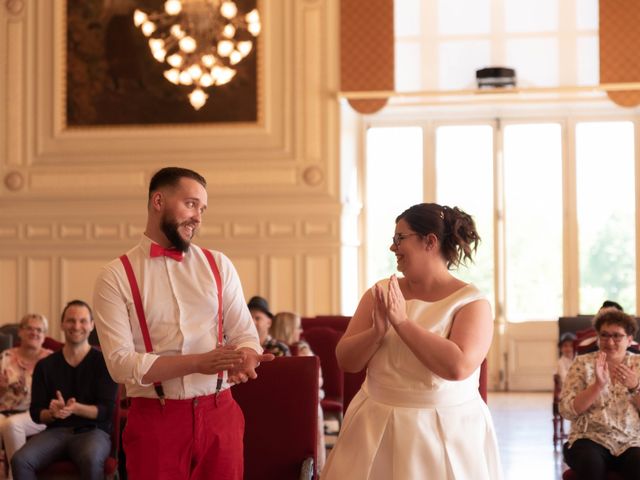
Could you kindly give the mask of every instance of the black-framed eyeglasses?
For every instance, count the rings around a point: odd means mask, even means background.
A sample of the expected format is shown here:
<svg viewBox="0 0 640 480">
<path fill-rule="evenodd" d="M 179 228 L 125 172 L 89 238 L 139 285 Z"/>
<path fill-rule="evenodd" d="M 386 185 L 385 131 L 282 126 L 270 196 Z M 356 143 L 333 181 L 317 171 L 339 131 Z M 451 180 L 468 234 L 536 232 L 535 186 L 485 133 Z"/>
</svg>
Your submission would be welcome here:
<svg viewBox="0 0 640 480">
<path fill-rule="evenodd" d="M 398 247 L 403 239 L 404 239 L 411 236 L 420 236 L 420 234 L 416 233 L 397 233 L 392 237 L 392 241 L 395 246 Z"/>
<path fill-rule="evenodd" d="M 610 340 L 612 339 L 615 343 L 619 343 L 621 342 L 623 338 L 627 337 L 627 335 L 625 334 L 617 333 L 611 334 L 607 332 L 602 332 L 598 334 L 600 341 L 605 341 Z"/>
</svg>

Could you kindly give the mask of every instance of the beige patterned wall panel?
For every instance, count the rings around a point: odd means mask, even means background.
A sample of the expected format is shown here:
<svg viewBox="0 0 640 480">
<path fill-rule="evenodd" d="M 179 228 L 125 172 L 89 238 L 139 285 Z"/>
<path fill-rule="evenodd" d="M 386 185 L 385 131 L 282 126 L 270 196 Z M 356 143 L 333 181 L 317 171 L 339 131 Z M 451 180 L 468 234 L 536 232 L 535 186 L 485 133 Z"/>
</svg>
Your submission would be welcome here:
<svg viewBox="0 0 640 480">
<path fill-rule="evenodd" d="M 36 258 L 27 258 L 26 290 L 27 294 L 26 303 L 28 311 L 44 314 L 50 320 L 50 334 L 55 337 L 55 333 L 59 332 L 58 317 L 59 312 L 55 310 L 56 304 L 53 297 L 54 292 L 52 287 L 57 284 L 54 277 L 53 261 L 51 257 L 45 258 Z"/>
<path fill-rule="evenodd" d="M 304 257 L 305 310 L 302 315 L 307 315 L 311 314 L 315 315 L 330 314 L 336 311 L 334 307 L 337 292 L 334 290 L 337 283 L 337 263 L 335 255 L 315 255 L 311 254 Z"/>
<path fill-rule="evenodd" d="M 238 255 L 233 257 L 229 256 L 231 259 L 237 271 L 242 284 L 244 296 L 247 301 L 252 296 L 260 292 L 259 288 L 260 284 L 260 259 L 256 257 Z"/>
<path fill-rule="evenodd" d="M 23 155 L 24 133 L 22 128 L 23 122 L 23 104 L 20 100 L 24 99 L 25 76 L 25 49 L 22 40 L 24 36 L 23 21 L 12 21 L 8 23 L 7 44 L 16 47 L 7 50 L 7 69 L 2 69 L 6 72 L 7 84 L 7 97 L 14 100 L 6 102 L 6 142 L 1 143 L 6 147 L 6 164 L 10 166 L 20 165 Z"/>
<path fill-rule="evenodd" d="M 93 294 L 93 290 L 96 278 L 102 267 L 114 258 L 111 256 L 100 258 L 75 258 L 67 256 L 63 256 L 60 260 L 60 280 L 59 278 L 61 305 L 63 306 L 69 301 L 75 299 L 80 299 L 92 304 Z"/>
<path fill-rule="evenodd" d="M 315 93 L 322 91 L 322 78 L 323 59 L 322 55 L 305 55 L 301 60 L 303 68 L 303 75 L 305 82 L 305 86 L 311 94 L 304 96 L 303 115 L 306 120 L 305 124 L 304 141 L 305 157 L 311 161 L 319 161 L 322 154 L 323 137 L 318 133 L 322 132 L 322 98 Z M 305 45 L 312 46 L 314 51 L 321 51 L 323 41 L 321 12 L 316 8 L 305 7 L 300 24 L 304 27 L 303 32 Z"/>
<path fill-rule="evenodd" d="M 0 247 L 9 260 L 1 262 L 0 322 L 13 321 L 26 305 L 48 309 L 56 319 L 63 304 L 74 296 L 91 301 L 94 278 L 103 265 L 135 244 L 145 229 L 146 188 L 152 173 L 161 166 L 175 164 L 200 170 L 209 180 L 209 208 L 197 243 L 227 253 L 237 267 L 247 295 L 273 293 L 281 307 L 307 314 L 340 312 L 338 269 L 341 206 L 339 197 L 338 106 L 332 93 L 338 89 L 338 0 L 300 2 L 296 0 L 262 1 L 263 12 L 263 117 L 256 124 L 153 127 L 68 129 L 64 124 L 64 1 L 23 1 L 24 11 L 0 15 L 0 71 L 8 74 L 0 76 Z M 285 282 L 285 290 L 273 292 L 273 285 Z M 309 269 L 313 271 L 313 283 L 304 283 Z"/>
<path fill-rule="evenodd" d="M 0 324 L 14 323 L 19 320 L 21 305 L 19 299 L 19 279 L 18 258 L 0 258 Z"/>
<path fill-rule="evenodd" d="M 289 255 L 287 256 L 270 256 L 268 260 L 268 288 L 269 294 L 268 299 L 273 313 L 284 310 L 292 310 L 298 303 L 296 300 L 297 289 L 301 283 L 297 281 L 296 260 L 294 256 Z"/>
</svg>

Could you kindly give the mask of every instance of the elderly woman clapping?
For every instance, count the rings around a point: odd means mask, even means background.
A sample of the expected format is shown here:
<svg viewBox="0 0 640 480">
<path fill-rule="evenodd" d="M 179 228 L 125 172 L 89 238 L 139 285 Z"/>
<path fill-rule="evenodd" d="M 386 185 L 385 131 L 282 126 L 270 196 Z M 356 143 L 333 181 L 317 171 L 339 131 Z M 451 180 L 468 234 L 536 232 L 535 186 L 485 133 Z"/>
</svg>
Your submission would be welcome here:
<svg viewBox="0 0 640 480">
<path fill-rule="evenodd" d="M 42 347 L 48 327 L 48 320 L 41 314 L 27 314 L 21 319 L 18 334 L 20 341 L 20 345 L 3 351 L 0 355 L 0 432 L 8 463 L 13 455 L 26 441 L 26 436 L 33 435 L 45 429 L 45 425 L 37 424 L 31 419 L 28 410 L 31 400 L 31 387 L 33 371 L 37 362 L 53 352 Z"/>
<path fill-rule="evenodd" d="M 640 384 L 640 356 L 627 351 L 638 328 L 634 318 L 616 309 L 605 309 L 600 311 L 594 320 L 598 338 L 599 351 L 579 356 L 574 361 L 569 371 L 561 393 L 560 414 L 572 422 L 571 431 L 563 452 L 566 463 L 583 479 L 604 479 L 608 470 L 617 470 L 626 479 L 637 479 L 640 471 L 640 417 L 636 403 L 640 404 L 637 397 Z"/>
</svg>

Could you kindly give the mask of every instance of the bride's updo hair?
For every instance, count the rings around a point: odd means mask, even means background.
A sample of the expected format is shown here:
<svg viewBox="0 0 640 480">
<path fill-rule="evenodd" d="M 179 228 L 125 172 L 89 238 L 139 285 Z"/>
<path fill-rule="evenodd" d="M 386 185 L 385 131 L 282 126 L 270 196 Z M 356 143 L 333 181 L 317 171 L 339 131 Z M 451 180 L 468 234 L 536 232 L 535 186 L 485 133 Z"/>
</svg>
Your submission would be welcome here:
<svg viewBox="0 0 640 480">
<path fill-rule="evenodd" d="M 442 206 L 435 203 L 422 203 L 411 206 L 396 218 L 396 224 L 401 220 L 405 220 L 413 231 L 423 236 L 433 233 L 439 241 L 441 253 L 446 262 L 448 269 L 459 266 L 468 260 L 473 261 L 472 257 L 480 240 L 473 218 L 468 214 L 457 207 Z"/>
</svg>

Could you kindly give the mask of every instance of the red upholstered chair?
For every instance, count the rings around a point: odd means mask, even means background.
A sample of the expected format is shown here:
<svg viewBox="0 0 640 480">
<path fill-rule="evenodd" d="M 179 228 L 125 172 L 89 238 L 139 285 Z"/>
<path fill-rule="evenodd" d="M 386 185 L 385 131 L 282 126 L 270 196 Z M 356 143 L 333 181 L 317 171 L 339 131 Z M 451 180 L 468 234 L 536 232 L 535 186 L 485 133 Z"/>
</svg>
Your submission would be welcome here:
<svg viewBox="0 0 640 480">
<path fill-rule="evenodd" d="M 61 350 L 64 345 L 64 343 L 58 341 L 48 336 L 44 340 L 43 344 L 43 348 L 46 348 L 51 350 L 55 352 Z"/>
<path fill-rule="evenodd" d="M 316 356 L 309 357 L 278 357 L 274 361 L 263 363 L 257 370 L 258 378 L 232 387 L 232 394 L 242 409 L 245 417 L 244 453 L 245 463 L 244 480 L 278 479 L 283 480 L 313 479 L 315 475 L 317 452 L 319 384 L 319 361 Z"/>
<path fill-rule="evenodd" d="M 321 400 L 321 404 L 325 417 L 335 416 L 341 424 L 343 413 L 344 375 L 342 370 L 339 368 L 335 352 L 337 344 L 343 334 L 343 332 L 327 327 L 312 327 L 307 329 L 303 329 L 303 337 L 309 344 L 312 350 L 320 359 L 322 369 L 323 381 L 323 389 L 325 393 L 325 397 Z"/>
<path fill-rule="evenodd" d="M 114 409 L 112 423 L 112 428 L 110 436 L 111 440 L 111 451 L 104 464 L 104 473 L 106 479 L 118 479 L 118 457 L 120 442 L 121 414 L 120 399 L 124 386 L 119 384 Z M 38 479 L 79 478 L 79 473 L 74 463 L 69 460 L 61 460 L 51 464 L 44 469 L 38 471 Z"/>
<path fill-rule="evenodd" d="M 319 327 L 328 327 L 343 333 L 345 332 L 351 317 L 339 315 L 320 315 L 322 316 L 310 317 L 303 317 L 301 320 L 303 331 L 310 328 Z"/>
<path fill-rule="evenodd" d="M 344 382 L 343 405 L 343 413 L 346 413 L 349 405 L 354 396 L 358 393 L 366 377 L 366 368 L 361 371 L 356 373 L 344 372 Z"/>
</svg>

